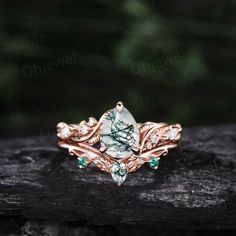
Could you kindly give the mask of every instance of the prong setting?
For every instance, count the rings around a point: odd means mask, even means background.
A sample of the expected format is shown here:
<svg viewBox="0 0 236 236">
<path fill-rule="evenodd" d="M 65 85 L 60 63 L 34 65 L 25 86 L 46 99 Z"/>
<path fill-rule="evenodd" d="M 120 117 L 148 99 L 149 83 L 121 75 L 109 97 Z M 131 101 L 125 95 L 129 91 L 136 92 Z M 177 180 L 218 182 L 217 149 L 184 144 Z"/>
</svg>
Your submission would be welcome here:
<svg viewBox="0 0 236 236">
<path fill-rule="evenodd" d="M 160 157 L 167 155 L 169 149 L 176 147 L 179 140 L 180 140 L 182 128 L 179 124 L 170 125 L 165 123 L 161 123 L 147 122 L 142 124 L 136 122 L 131 114 L 124 106 L 122 102 L 117 102 L 116 107 L 104 113 L 98 122 L 93 116 L 88 119 L 88 122 L 82 121 L 78 124 L 68 124 L 64 122 L 57 123 L 57 136 L 62 140 L 58 143 L 60 147 L 68 149 L 70 155 L 74 157 L 78 157 L 78 163 L 80 168 L 85 168 L 89 163 L 94 164 L 102 170 L 111 174 L 114 181 L 120 186 L 125 180 L 128 174 L 140 168 L 144 163 L 148 163 L 151 168 L 158 169 Z"/>
</svg>

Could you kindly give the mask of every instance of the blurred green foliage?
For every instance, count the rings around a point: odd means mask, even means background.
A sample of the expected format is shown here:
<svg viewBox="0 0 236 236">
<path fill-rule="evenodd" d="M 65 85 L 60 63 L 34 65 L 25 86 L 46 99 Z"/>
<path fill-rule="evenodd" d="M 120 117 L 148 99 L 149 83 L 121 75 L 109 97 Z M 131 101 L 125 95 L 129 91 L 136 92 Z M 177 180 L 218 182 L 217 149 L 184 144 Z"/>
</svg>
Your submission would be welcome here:
<svg viewBox="0 0 236 236">
<path fill-rule="evenodd" d="M 78 1 L 72 0 L 47 2 L 37 1 L 14 1 L 8 2 L 3 0 L 0 4 L 0 103 L 1 107 L 0 126 L 0 132 L 11 133 L 37 132 L 44 134 L 53 132 L 57 121 L 77 122 L 90 116 L 100 117 L 104 111 L 114 106 L 117 100 L 123 100 L 126 106 L 140 122 L 151 120 L 156 121 L 179 122 L 185 126 L 210 125 L 235 122 L 236 112 L 234 108 L 236 83 L 235 78 L 236 41 L 235 11 L 236 5 L 234 0 L 181 1 L 173 0 L 147 1 L 135 0 L 120 1 L 106 0 Z M 78 59 L 71 63 L 63 63 L 66 57 L 75 54 Z"/>
</svg>

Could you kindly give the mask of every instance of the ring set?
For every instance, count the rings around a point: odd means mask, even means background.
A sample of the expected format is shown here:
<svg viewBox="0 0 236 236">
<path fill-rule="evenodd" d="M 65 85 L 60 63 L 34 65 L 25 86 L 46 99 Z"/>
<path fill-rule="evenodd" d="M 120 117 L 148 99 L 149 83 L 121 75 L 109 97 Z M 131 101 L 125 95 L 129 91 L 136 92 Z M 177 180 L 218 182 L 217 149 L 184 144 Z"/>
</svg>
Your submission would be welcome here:
<svg viewBox="0 0 236 236">
<path fill-rule="evenodd" d="M 133 172 L 140 168 L 144 163 L 148 163 L 151 168 L 158 169 L 160 157 L 167 155 L 169 149 L 176 147 L 181 137 L 182 127 L 178 124 L 171 125 L 164 123 L 155 123 L 153 122 L 137 123 L 129 111 L 124 106 L 122 102 L 118 102 L 114 108 L 105 112 L 99 120 L 91 117 L 86 121 L 82 121 L 78 124 L 69 124 L 62 122 L 58 123 L 57 128 L 57 135 L 60 139 L 58 145 L 62 148 L 68 149 L 70 155 L 77 156 L 79 167 L 83 168 L 87 167 L 90 163 L 94 163 L 99 168 L 103 171 L 108 172 L 112 177 L 115 183 L 121 185 L 125 180 L 129 172 Z"/>
</svg>

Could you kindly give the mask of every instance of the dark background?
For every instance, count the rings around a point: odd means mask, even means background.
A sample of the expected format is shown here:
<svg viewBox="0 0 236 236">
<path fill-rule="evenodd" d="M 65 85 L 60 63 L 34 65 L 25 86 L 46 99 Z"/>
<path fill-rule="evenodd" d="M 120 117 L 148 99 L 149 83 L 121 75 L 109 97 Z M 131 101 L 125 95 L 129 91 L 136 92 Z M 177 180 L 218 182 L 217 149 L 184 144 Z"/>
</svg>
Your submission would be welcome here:
<svg viewBox="0 0 236 236">
<path fill-rule="evenodd" d="M 184 127 L 217 125 L 235 123 L 236 119 L 235 99 L 236 87 L 236 51 L 235 0 L 161 0 L 157 1 L 125 0 L 118 1 L 112 0 L 52 0 L 42 1 L 36 0 L 26 1 L 0 1 L 0 134 L 4 136 L 33 134 L 48 136 L 55 132 L 56 124 L 60 121 L 76 123 L 92 115 L 98 119 L 108 109 L 113 108 L 118 100 L 122 100 L 138 122 L 153 121 L 179 122 Z M 161 235 L 208 235 L 208 233 L 164 231 L 159 231 Z M 113 235 L 115 231 L 109 228 L 99 228 L 101 234 Z M 128 235 L 135 235 L 136 231 L 142 232 L 142 227 L 131 228 Z M 16 223 L 7 220 L 11 226 Z M 149 229 L 153 236 L 155 230 Z"/>
<path fill-rule="evenodd" d="M 98 119 L 106 110 L 112 108 L 118 100 L 122 100 L 138 122 L 153 121 L 180 122 L 184 127 L 231 123 L 235 122 L 236 114 L 234 107 L 236 87 L 235 70 L 236 49 L 235 42 L 236 38 L 235 15 L 236 1 L 232 0 L 168 0 L 152 1 L 130 0 L 123 1 L 105 0 L 84 1 L 72 0 L 57 0 L 37 1 L 0 1 L 0 87 L 1 123 L 0 130 L 1 134 L 26 134 L 31 132 L 46 135 L 54 132 L 57 121 L 76 122 L 93 115 Z"/>
</svg>

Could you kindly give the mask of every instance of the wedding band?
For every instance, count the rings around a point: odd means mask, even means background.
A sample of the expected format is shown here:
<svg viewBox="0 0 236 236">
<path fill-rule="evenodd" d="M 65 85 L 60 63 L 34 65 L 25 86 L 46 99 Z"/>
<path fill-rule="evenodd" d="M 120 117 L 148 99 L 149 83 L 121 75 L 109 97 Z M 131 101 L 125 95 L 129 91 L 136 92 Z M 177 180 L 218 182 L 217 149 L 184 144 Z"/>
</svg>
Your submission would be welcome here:
<svg viewBox="0 0 236 236">
<path fill-rule="evenodd" d="M 124 106 L 122 102 L 118 102 L 114 108 L 104 113 L 98 121 L 95 118 L 91 117 L 86 121 L 84 120 L 77 124 L 69 124 L 62 122 L 58 123 L 57 128 L 57 135 L 60 139 L 58 144 L 60 147 L 68 149 L 70 155 L 77 156 L 79 167 L 83 168 L 87 167 L 90 163 L 94 163 L 99 168 L 103 171 L 110 173 L 115 183 L 121 185 L 125 180 L 129 172 L 133 172 L 140 168 L 144 163 L 148 163 L 151 168 L 158 169 L 160 157 L 167 155 L 169 149 L 176 147 L 179 140 L 180 141 L 182 129 L 180 124 L 175 124 L 171 125 L 164 123 L 144 122 L 146 123 L 137 123 L 129 111 Z"/>
</svg>

